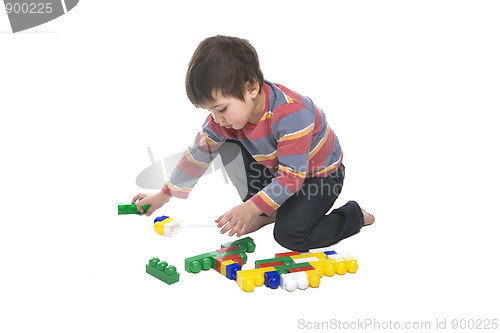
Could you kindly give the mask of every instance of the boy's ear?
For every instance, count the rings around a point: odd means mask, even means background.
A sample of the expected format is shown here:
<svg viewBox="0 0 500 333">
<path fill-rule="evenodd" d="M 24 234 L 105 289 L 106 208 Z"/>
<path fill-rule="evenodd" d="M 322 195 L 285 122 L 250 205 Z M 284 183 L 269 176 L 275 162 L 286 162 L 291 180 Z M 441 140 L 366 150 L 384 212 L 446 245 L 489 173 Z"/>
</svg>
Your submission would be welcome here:
<svg viewBox="0 0 500 333">
<path fill-rule="evenodd" d="M 254 79 L 250 79 L 252 80 L 247 81 L 246 86 L 248 92 L 251 98 L 256 98 L 260 91 L 260 86 L 258 82 Z"/>
</svg>

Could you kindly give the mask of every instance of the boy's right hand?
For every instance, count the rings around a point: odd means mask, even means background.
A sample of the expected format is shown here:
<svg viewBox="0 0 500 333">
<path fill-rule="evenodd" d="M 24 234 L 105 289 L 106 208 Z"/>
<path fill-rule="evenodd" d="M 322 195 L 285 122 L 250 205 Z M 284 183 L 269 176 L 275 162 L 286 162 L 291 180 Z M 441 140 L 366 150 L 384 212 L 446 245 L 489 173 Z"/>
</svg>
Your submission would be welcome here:
<svg viewBox="0 0 500 333">
<path fill-rule="evenodd" d="M 150 208 L 146 211 L 146 216 L 150 216 L 155 211 L 161 207 L 170 200 L 171 196 L 167 195 L 162 191 L 152 194 L 146 194 L 140 193 L 135 196 L 132 200 L 132 204 L 136 203 L 137 210 L 142 213 L 145 211 L 141 207 L 145 205 L 150 205 Z"/>
</svg>

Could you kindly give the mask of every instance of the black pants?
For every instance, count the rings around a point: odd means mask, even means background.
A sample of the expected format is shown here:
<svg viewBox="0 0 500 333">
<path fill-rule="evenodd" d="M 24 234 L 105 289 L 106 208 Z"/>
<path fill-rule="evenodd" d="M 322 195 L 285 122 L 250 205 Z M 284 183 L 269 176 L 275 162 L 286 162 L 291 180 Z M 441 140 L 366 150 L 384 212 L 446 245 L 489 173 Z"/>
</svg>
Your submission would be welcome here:
<svg viewBox="0 0 500 333">
<path fill-rule="evenodd" d="M 304 251 L 314 248 L 329 246 L 358 232 L 364 224 L 363 216 L 359 206 L 355 201 L 350 201 L 343 206 L 327 214 L 338 197 L 342 189 L 345 172 L 345 168 L 342 164 L 338 170 L 327 177 L 306 178 L 300 190 L 284 202 L 276 212 L 276 220 L 274 228 L 274 238 L 282 246 L 291 250 Z M 239 141 L 228 140 L 220 148 L 219 152 L 228 175 L 232 182 L 236 187 L 243 201 L 248 200 L 270 183 L 275 176 L 272 171 L 256 161 L 241 144 Z"/>
</svg>

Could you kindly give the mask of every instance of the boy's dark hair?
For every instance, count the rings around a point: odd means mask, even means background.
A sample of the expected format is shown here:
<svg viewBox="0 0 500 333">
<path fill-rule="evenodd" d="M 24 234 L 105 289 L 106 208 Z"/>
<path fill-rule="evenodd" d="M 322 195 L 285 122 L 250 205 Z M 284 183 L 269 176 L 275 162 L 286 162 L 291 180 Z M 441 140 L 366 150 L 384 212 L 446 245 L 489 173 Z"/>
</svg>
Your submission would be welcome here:
<svg viewBox="0 0 500 333">
<path fill-rule="evenodd" d="M 258 82 L 261 90 L 264 82 L 263 75 L 260 68 L 258 56 L 256 51 L 248 41 L 240 38 L 217 35 L 217 36 L 207 38 L 201 42 L 193 55 L 188 67 L 186 78 L 186 89 L 187 95 L 192 104 L 198 107 L 205 103 L 214 101 L 213 93 L 220 91 L 224 97 L 234 97 L 240 100 L 244 101 L 244 94 L 248 81 L 253 84 L 254 82 Z"/>
</svg>

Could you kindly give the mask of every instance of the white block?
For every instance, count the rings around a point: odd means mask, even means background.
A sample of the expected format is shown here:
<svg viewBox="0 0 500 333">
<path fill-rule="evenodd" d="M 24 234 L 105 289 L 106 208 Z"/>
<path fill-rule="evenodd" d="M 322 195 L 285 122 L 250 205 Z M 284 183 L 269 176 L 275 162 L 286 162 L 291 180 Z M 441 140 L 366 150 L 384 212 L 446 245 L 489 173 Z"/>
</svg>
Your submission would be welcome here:
<svg viewBox="0 0 500 333">
<path fill-rule="evenodd" d="M 309 286 L 309 282 L 307 273 L 303 271 L 299 272 L 298 272 L 283 274 L 281 274 L 280 279 L 280 286 L 281 288 L 291 292 L 298 288 L 301 289 L 305 289 Z"/>
</svg>

